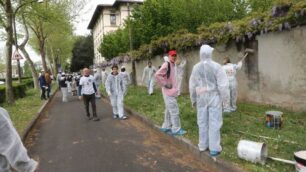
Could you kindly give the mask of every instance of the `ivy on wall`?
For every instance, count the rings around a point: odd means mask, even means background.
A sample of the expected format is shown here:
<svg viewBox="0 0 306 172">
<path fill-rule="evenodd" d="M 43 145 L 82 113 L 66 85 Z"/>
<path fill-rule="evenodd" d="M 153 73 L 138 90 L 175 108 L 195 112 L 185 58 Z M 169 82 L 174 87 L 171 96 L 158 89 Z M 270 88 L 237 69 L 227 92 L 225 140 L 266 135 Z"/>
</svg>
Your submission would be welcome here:
<svg viewBox="0 0 306 172">
<path fill-rule="evenodd" d="M 201 26 L 198 28 L 196 33 L 192 33 L 187 30 L 180 30 L 164 37 L 159 38 L 141 46 L 136 50 L 121 54 L 112 60 L 126 62 L 133 59 L 138 60 L 149 59 L 154 56 L 162 54 L 171 49 L 175 49 L 179 51 L 187 51 L 198 47 L 205 43 L 210 44 L 225 44 L 234 39 L 238 43 L 243 43 L 247 40 L 251 40 L 255 39 L 256 35 L 261 35 L 273 32 L 279 32 L 289 30 L 300 25 L 306 25 L 306 0 L 302 0 L 295 3 L 288 1 L 283 1 L 276 5 L 269 11 L 260 13 L 255 13 L 242 19 L 228 22 L 215 23 L 208 26 Z M 106 62 L 104 65 L 111 64 Z"/>
</svg>

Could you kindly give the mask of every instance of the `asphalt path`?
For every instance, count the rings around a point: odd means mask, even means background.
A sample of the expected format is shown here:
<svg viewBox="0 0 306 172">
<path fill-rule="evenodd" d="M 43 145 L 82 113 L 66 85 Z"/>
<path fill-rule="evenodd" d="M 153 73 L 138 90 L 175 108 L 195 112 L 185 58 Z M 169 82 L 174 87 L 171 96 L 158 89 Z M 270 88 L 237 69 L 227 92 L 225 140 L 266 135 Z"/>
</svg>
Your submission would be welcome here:
<svg viewBox="0 0 306 172">
<path fill-rule="evenodd" d="M 175 143 L 170 139 L 159 132 L 148 127 L 140 121 L 130 115 L 128 120 L 116 120 L 112 118 L 112 113 L 111 106 L 104 100 L 96 100 L 98 117 L 102 120 L 97 122 L 86 119 L 83 102 L 74 97 L 70 97 L 70 101 L 66 103 L 61 103 L 61 92 L 58 92 L 36 126 L 28 138 L 26 142 L 31 156 L 38 160 L 40 164 L 39 171 L 44 172 L 154 172 L 182 172 L 211 171 L 206 164 L 202 163 L 187 150 Z"/>
</svg>

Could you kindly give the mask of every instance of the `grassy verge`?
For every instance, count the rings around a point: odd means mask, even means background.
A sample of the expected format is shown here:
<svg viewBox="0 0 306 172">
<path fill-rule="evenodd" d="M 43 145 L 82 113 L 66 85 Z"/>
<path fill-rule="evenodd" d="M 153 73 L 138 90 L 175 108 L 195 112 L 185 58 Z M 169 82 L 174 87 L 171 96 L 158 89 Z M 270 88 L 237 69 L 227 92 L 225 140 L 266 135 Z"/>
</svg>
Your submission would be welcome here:
<svg viewBox="0 0 306 172">
<path fill-rule="evenodd" d="M 306 139 L 305 135 L 306 127 L 305 123 L 306 119 L 306 113 L 295 113 L 287 111 L 283 109 L 267 106 L 258 105 L 243 103 L 239 103 L 237 112 L 224 115 L 224 123 L 222 129 L 222 142 L 223 150 L 221 157 L 234 163 L 248 171 L 254 171 L 258 172 L 271 171 L 279 172 L 282 171 L 286 172 L 295 170 L 294 166 L 268 160 L 266 165 L 253 164 L 238 158 L 237 151 L 238 142 L 243 139 L 259 142 L 265 142 L 268 146 L 268 155 L 293 160 L 293 152 L 306 148 Z M 143 114 L 150 119 L 156 124 L 161 125 L 163 121 L 164 103 L 160 91 L 156 90 L 154 95 L 151 96 L 147 95 L 146 89 L 142 87 L 130 87 L 127 95 L 125 99 L 125 105 Z M 192 141 L 196 145 L 198 141 L 198 129 L 196 121 L 196 112 L 191 106 L 189 95 L 183 95 L 178 98 L 179 103 L 182 127 L 187 130 L 186 137 Z M 284 112 L 284 124 L 281 130 L 272 129 L 265 127 L 265 111 L 269 110 L 279 110 Z M 265 139 L 249 135 L 265 136 L 274 139 Z M 247 133 L 243 135 L 240 131 Z M 288 141 L 293 142 L 297 143 L 288 143 Z"/>
<path fill-rule="evenodd" d="M 16 100 L 14 105 L 9 105 L 5 103 L 1 104 L 0 105 L 2 107 L 6 109 L 9 113 L 15 127 L 19 134 L 23 134 L 22 133 L 29 123 L 34 117 L 37 113 L 45 101 L 40 100 L 40 90 L 30 89 L 29 88 L 26 92 L 26 97 L 22 98 Z M 52 88 L 52 92 L 55 90 L 56 86 L 54 85 Z"/>
</svg>

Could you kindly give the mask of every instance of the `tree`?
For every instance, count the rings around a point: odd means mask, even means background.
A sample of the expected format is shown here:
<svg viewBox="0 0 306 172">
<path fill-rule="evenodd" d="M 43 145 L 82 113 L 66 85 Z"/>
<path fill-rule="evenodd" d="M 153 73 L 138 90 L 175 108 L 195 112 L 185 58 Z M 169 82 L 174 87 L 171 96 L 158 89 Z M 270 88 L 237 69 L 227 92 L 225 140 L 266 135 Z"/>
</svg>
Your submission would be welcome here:
<svg viewBox="0 0 306 172">
<path fill-rule="evenodd" d="M 3 28 L 5 28 L 6 36 L 5 52 L 6 62 L 6 99 L 9 105 L 14 103 L 13 89 L 12 84 L 12 55 L 13 35 L 13 17 L 14 13 L 11 1 L 9 0 L 1 0 L 0 2 L 1 8 L 0 19 L 0 23 Z"/>
<path fill-rule="evenodd" d="M 115 32 L 111 33 L 107 35 L 103 38 L 103 43 L 100 47 L 99 50 L 107 60 L 111 59 L 121 53 L 125 53 L 126 52 L 130 49 L 129 40 L 129 34 L 127 29 L 120 29 Z"/>
<path fill-rule="evenodd" d="M 220 0 L 216 1 L 208 0 L 147 0 L 141 5 L 135 6 L 130 18 L 126 23 L 126 27 L 108 35 L 104 36 L 100 49 L 101 54 L 108 59 L 110 59 L 122 53 L 127 51 L 126 45 L 129 45 L 129 39 L 126 39 L 130 29 L 132 33 L 132 47 L 137 50 L 141 45 L 150 43 L 151 41 L 170 34 L 179 30 L 186 29 L 190 32 L 194 33 L 197 32 L 197 28 L 202 25 L 209 25 L 216 22 L 223 22 L 236 19 L 239 19 L 243 17 L 247 14 L 247 8 L 245 2 L 242 0 Z"/>
<path fill-rule="evenodd" d="M 25 77 L 29 77 L 32 76 L 32 75 L 29 63 L 28 61 L 25 61 L 23 68 L 24 70 L 24 75 Z"/>
<path fill-rule="evenodd" d="M 39 89 L 38 76 L 38 74 L 35 68 L 35 66 L 28 53 L 25 48 L 26 44 L 27 45 L 29 38 L 29 33 L 28 28 L 26 24 L 26 20 L 25 19 L 24 14 L 22 14 L 22 20 L 24 28 L 25 33 L 23 42 L 20 44 L 19 45 L 17 39 L 17 45 L 18 49 L 20 49 L 25 57 L 27 61 L 26 62 L 31 72 L 33 80 L 34 86 L 35 89 Z"/>
<path fill-rule="evenodd" d="M 85 67 L 89 67 L 89 66 L 93 65 L 94 50 L 93 49 L 93 40 L 91 35 L 89 36 L 85 36 L 87 37 L 82 36 L 78 38 L 73 47 L 72 53 L 72 57 L 70 69 L 72 72 L 76 72 Z"/>
</svg>

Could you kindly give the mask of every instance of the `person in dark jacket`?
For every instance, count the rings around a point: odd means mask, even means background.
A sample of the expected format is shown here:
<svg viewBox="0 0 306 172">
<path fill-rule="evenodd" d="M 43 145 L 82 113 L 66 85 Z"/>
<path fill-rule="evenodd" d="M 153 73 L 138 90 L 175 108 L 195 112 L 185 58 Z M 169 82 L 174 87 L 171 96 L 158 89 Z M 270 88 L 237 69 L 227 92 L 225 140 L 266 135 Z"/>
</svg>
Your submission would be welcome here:
<svg viewBox="0 0 306 172">
<path fill-rule="evenodd" d="M 40 87 L 41 89 L 41 97 L 40 95 L 41 99 L 42 101 L 43 99 L 46 100 L 46 95 L 45 95 L 47 88 L 47 84 L 45 78 L 45 73 L 46 72 L 42 71 L 40 77 L 38 78 Z"/>
<path fill-rule="evenodd" d="M 68 93 L 67 82 L 67 78 L 65 73 L 62 73 L 60 80 L 60 86 L 62 94 L 62 101 L 64 102 L 68 102 Z"/>
</svg>

